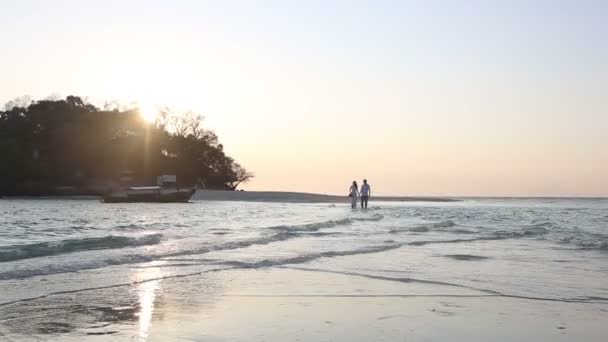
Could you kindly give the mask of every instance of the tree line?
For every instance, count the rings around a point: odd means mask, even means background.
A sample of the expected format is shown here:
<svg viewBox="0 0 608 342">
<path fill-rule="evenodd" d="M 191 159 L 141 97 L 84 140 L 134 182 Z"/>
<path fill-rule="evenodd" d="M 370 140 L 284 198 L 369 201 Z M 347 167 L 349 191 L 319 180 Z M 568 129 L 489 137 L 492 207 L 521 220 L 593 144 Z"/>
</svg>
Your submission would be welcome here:
<svg viewBox="0 0 608 342">
<path fill-rule="evenodd" d="M 198 186 L 210 189 L 234 190 L 243 182 L 250 180 L 254 176 L 232 158 L 225 154 L 216 134 L 202 126 L 202 117 L 192 112 L 176 113 L 167 108 L 160 109 L 154 123 L 147 122 L 136 108 L 123 110 L 119 106 L 98 108 L 77 96 L 69 96 L 64 99 L 52 99 L 32 101 L 27 98 L 20 98 L 6 104 L 4 111 L 0 111 L 0 195 L 50 195 L 68 191 L 86 194 L 99 193 L 127 182 L 131 185 L 155 184 L 157 175 L 168 174 L 177 175 L 178 183 L 183 186 Z"/>
</svg>

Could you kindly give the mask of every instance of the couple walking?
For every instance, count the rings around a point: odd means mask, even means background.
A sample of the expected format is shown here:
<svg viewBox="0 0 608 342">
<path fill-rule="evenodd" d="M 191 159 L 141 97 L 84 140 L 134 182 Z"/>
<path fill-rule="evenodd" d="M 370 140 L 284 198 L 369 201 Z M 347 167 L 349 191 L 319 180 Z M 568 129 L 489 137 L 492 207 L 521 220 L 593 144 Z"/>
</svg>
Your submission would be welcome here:
<svg viewBox="0 0 608 342">
<path fill-rule="evenodd" d="M 351 199 L 351 207 L 356 209 L 357 205 L 357 201 L 359 197 L 361 201 L 361 208 L 367 208 L 369 198 L 371 194 L 371 189 L 365 178 L 362 184 L 360 192 L 358 189 L 357 181 L 353 181 L 353 182 L 350 188 L 349 195 Z"/>
</svg>

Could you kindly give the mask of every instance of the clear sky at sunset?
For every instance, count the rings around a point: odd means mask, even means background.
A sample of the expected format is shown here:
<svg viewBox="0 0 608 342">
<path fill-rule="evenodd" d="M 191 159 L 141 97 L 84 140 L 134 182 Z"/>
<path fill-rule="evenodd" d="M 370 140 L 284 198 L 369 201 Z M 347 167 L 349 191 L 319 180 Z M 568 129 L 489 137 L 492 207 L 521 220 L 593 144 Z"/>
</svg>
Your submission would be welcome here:
<svg viewBox="0 0 608 342">
<path fill-rule="evenodd" d="M 0 1 L 0 103 L 25 94 L 37 99 L 53 95 L 83 95 L 99 106 L 106 100 L 144 103 L 193 110 L 204 115 L 206 125 L 216 131 L 229 154 L 257 175 L 245 189 L 299 191 L 346 194 L 351 180 L 369 178 L 374 193 L 399 195 L 608 196 L 608 1 L 114 1 Z"/>
</svg>

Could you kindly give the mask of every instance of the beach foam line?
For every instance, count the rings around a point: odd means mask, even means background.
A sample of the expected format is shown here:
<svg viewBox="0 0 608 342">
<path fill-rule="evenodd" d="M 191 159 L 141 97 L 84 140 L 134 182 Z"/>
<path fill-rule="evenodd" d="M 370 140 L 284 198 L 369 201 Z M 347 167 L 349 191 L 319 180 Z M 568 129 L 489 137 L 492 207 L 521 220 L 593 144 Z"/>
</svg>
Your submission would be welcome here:
<svg viewBox="0 0 608 342">
<path fill-rule="evenodd" d="M 489 294 L 481 295 L 469 295 L 447 294 L 224 294 L 225 297 L 243 297 L 276 298 L 477 298 L 498 297 L 502 296 Z"/>
<path fill-rule="evenodd" d="M 185 274 L 175 274 L 170 276 L 156 277 L 143 280 L 109 285 L 102 286 L 60 291 L 53 292 L 33 297 L 18 299 L 6 302 L 0 302 L 0 307 L 7 306 L 19 303 L 32 301 L 58 295 L 70 294 L 84 292 L 106 289 L 137 285 L 154 281 L 169 279 L 174 279 L 201 275 L 207 273 L 216 272 L 226 270 L 230 270 L 230 268 L 219 268 L 215 269 L 207 270 Z"/>
<path fill-rule="evenodd" d="M 169 276 L 155 277 L 143 280 L 96 287 L 91 287 L 78 289 L 53 292 L 33 297 L 23 298 L 5 302 L 0 302 L 0 307 L 27 302 L 54 296 L 114 288 L 137 285 L 154 281 L 163 280 L 185 278 L 215 272 L 241 270 L 249 267 L 225 267 L 183 274 L 174 274 Z M 416 296 L 423 297 L 500 297 L 529 300 L 559 302 L 587 304 L 607 304 L 608 298 L 592 296 L 586 296 L 570 298 L 551 298 L 522 296 L 503 294 L 499 292 L 487 289 L 484 295 L 446 295 L 440 294 L 426 295 L 422 294 L 416 295 L 394 295 L 402 297 L 412 297 Z M 415 281 L 418 282 L 461 287 L 468 287 L 463 285 L 449 283 L 445 283 L 409 278 L 396 278 L 377 276 L 371 275 L 374 279 L 386 281 L 409 282 Z M 370 278 L 370 275 L 359 273 L 306 268 L 280 266 L 279 268 L 298 270 L 303 271 L 333 273 Z M 485 291 L 469 287 L 468 288 L 483 292 Z M 229 297 L 234 295 L 225 295 Z"/>
<path fill-rule="evenodd" d="M 506 294 L 498 291 L 470 286 L 461 284 L 438 281 L 421 279 L 416 278 L 402 277 L 397 278 L 344 271 L 299 267 L 292 267 L 282 266 L 281 268 L 304 271 L 337 274 L 361 277 L 372 279 L 395 282 L 406 283 L 418 283 L 463 288 L 476 291 L 486 294 L 486 296 L 491 296 L 518 299 L 555 302 L 576 303 L 592 304 L 599 303 L 604 304 L 608 302 L 608 298 L 593 296 L 586 296 L 563 298 L 557 298 Z"/>
<path fill-rule="evenodd" d="M 101 237 L 97 237 L 77 239 L 69 239 L 59 241 L 20 245 L 16 245 L 0 247 L 0 262 L 6 262 L 32 258 L 48 256 L 71 253 L 92 250 L 124 248 L 158 244 L 161 240 L 163 234 L 151 234 L 137 237 L 120 236 L 112 235 Z"/>
</svg>

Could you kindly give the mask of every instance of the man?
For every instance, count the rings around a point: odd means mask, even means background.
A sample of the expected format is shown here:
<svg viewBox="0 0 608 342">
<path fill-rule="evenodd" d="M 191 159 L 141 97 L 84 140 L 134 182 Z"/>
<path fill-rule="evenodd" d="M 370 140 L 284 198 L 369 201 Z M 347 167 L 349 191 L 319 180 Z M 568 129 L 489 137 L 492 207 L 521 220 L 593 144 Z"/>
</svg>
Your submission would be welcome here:
<svg viewBox="0 0 608 342">
<path fill-rule="evenodd" d="M 368 206 L 368 202 L 369 198 L 371 195 L 371 189 L 365 178 L 363 181 L 363 186 L 362 184 L 360 192 L 361 202 L 361 207 L 363 208 L 367 208 Z"/>
</svg>

